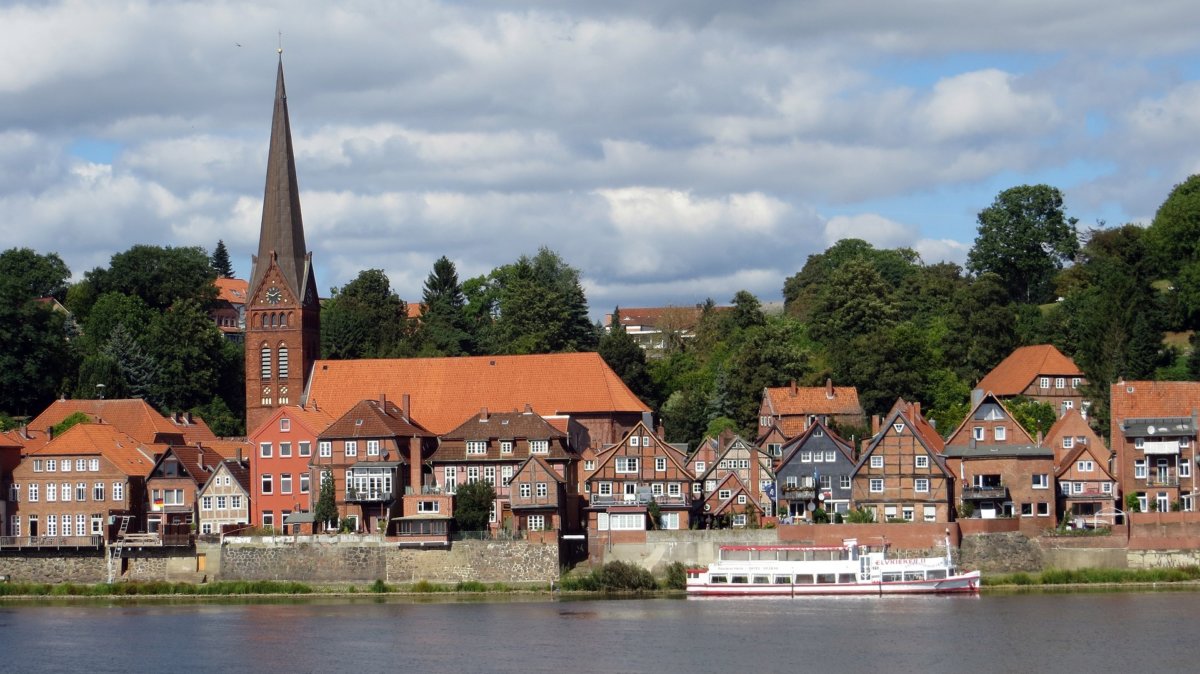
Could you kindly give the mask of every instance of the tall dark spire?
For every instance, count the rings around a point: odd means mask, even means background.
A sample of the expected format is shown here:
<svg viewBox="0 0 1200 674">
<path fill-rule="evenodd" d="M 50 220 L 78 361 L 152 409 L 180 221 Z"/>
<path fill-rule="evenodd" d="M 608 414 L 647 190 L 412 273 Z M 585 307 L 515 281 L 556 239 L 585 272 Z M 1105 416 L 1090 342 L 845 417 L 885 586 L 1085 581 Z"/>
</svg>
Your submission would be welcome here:
<svg viewBox="0 0 1200 674">
<path fill-rule="evenodd" d="M 272 251 L 276 255 L 281 274 L 296 298 L 303 302 L 306 294 L 306 282 L 310 274 L 309 263 L 305 242 L 286 96 L 282 60 L 280 55 L 277 78 L 258 252 L 255 258 L 249 288 L 256 289 L 270 263 Z"/>
</svg>

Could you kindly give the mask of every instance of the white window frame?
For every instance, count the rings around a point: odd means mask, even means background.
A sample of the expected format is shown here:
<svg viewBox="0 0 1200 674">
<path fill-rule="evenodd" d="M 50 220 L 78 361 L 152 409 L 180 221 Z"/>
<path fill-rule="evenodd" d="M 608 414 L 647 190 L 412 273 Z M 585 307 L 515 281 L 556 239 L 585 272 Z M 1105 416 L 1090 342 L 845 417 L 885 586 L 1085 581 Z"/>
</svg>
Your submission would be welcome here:
<svg viewBox="0 0 1200 674">
<path fill-rule="evenodd" d="M 357 441 L 348 440 L 344 442 L 344 457 L 357 457 L 358 451 L 357 445 Z"/>
<path fill-rule="evenodd" d="M 667 459 L 664 457 L 655 457 L 655 468 L 656 472 L 665 472 L 667 469 Z"/>
<path fill-rule="evenodd" d="M 638 457 L 616 457 L 614 463 L 614 469 L 617 474 L 638 474 L 640 465 Z"/>
<path fill-rule="evenodd" d="M 530 453 L 543 455 L 549 453 L 549 440 L 532 440 L 529 442 L 530 448 Z"/>
<path fill-rule="evenodd" d="M 319 457 L 324 458 L 330 458 L 332 455 L 332 445 L 331 441 L 318 441 L 318 449 Z"/>
<path fill-rule="evenodd" d="M 271 458 L 273 453 L 272 447 L 272 443 L 268 442 L 261 442 L 259 447 L 260 453 L 260 458 Z"/>
<path fill-rule="evenodd" d="M 870 493 L 882 493 L 884 490 L 884 480 L 881 478 L 871 478 L 869 481 L 869 489 Z"/>
<path fill-rule="evenodd" d="M 1039 377 L 1039 389 L 1049 389 L 1051 381 L 1050 377 Z"/>
<path fill-rule="evenodd" d="M 914 457 L 914 467 L 920 469 L 925 469 L 929 468 L 929 456 L 925 455 L 918 455 Z"/>
<path fill-rule="evenodd" d="M 1036 490 L 1049 489 L 1049 478 L 1048 474 L 1038 473 L 1034 473 L 1031 477 L 1031 488 Z"/>
<path fill-rule="evenodd" d="M 884 468 L 884 458 L 882 455 L 872 454 L 870 458 L 870 468 Z"/>
<path fill-rule="evenodd" d="M 1002 426 L 996 426 L 993 430 L 994 439 L 997 441 L 1006 441 L 1007 431 L 1006 427 Z"/>
<path fill-rule="evenodd" d="M 930 482 L 928 478 L 918 478 L 914 480 L 914 491 L 918 493 L 928 493 L 930 490 Z"/>
</svg>

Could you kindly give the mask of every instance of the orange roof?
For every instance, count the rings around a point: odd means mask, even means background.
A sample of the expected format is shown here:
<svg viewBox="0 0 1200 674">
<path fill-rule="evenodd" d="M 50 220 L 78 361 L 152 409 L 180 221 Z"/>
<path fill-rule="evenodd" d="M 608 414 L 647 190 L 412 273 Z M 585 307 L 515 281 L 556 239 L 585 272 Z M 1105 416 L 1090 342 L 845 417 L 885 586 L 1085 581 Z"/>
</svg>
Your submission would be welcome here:
<svg viewBox="0 0 1200 674">
<path fill-rule="evenodd" d="M 430 433 L 411 420 L 405 418 L 403 411 L 391 401 L 368 400 L 359 402 L 319 434 L 320 439 L 347 438 L 381 438 L 405 436 L 430 437 Z"/>
<path fill-rule="evenodd" d="M 1111 388 L 1111 405 L 1112 425 L 1115 433 L 1122 419 L 1137 418 L 1189 417 L 1200 411 L 1200 382 L 1176 381 L 1130 381 L 1114 383 Z"/>
<path fill-rule="evenodd" d="M 261 432 L 270 425 L 277 424 L 279 419 L 283 416 L 287 416 L 290 420 L 298 422 L 304 426 L 315 436 L 323 432 L 336 418 L 328 409 L 318 409 L 311 406 L 303 406 L 295 405 L 278 408 L 256 428 L 248 429 L 248 438 L 256 437 Z"/>
<path fill-rule="evenodd" d="M 1013 396 L 1021 394 L 1038 376 L 1083 377 L 1083 373 L 1072 360 L 1052 345 L 1045 344 L 1019 347 L 986 375 L 977 385 L 976 389 L 991 392 L 999 396 Z"/>
<path fill-rule="evenodd" d="M 558 354 L 440 358 L 336 360 L 317 360 L 306 396 L 307 404 L 340 416 L 361 400 L 385 395 L 398 402 L 406 394 L 410 396 L 411 417 L 433 433 L 440 435 L 451 430 L 484 407 L 493 410 L 521 410 L 528 404 L 540 417 L 578 413 L 646 412 L 650 409 L 636 397 L 596 352 Z"/>
<path fill-rule="evenodd" d="M 235 460 L 238 455 L 238 451 L 241 450 L 241 455 L 243 460 L 247 460 L 252 454 L 253 445 L 246 440 L 220 439 L 206 440 L 199 443 L 205 451 L 210 451 L 216 454 L 225 460 Z M 206 465 L 213 463 L 211 460 L 206 460 Z"/>
<path fill-rule="evenodd" d="M 88 400 L 84 399 L 68 400 L 61 399 L 55 401 L 29 423 L 29 429 L 45 431 L 77 412 L 81 412 L 96 420 L 109 424 L 143 444 L 170 443 L 182 440 L 183 431 L 142 399 Z"/>
<path fill-rule="evenodd" d="M 765 389 L 764 393 L 771 411 L 778 416 L 790 416 L 814 414 L 821 415 L 837 414 L 848 415 L 861 415 L 865 413 L 859 401 L 856 386 L 832 386 L 809 387 L 790 386 Z M 792 433 L 784 432 L 791 436 L 803 431 L 803 427 Z"/>
<path fill-rule="evenodd" d="M 217 277 L 214 283 L 218 290 L 218 299 L 236 305 L 243 305 L 247 302 L 248 288 L 248 281 L 243 279 Z"/>
<path fill-rule="evenodd" d="M 79 424 L 69 429 L 64 433 L 30 454 L 34 456 L 85 455 L 102 455 L 128 475 L 146 476 L 154 464 L 153 455 L 150 451 L 140 446 L 139 442 L 110 424 L 97 423 L 95 424 Z"/>
</svg>

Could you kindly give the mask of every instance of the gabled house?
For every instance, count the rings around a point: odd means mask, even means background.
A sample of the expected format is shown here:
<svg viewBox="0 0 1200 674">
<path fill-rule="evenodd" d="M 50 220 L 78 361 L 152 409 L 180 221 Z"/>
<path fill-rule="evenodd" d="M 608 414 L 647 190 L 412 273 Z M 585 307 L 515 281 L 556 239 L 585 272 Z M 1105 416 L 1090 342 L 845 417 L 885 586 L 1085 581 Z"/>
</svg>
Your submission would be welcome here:
<svg viewBox="0 0 1200 674">
<path fill-rule="evenodd" d="M 404 397 L 401 408 L 382 395 L 378 400 L 370 399 L 361 401 L 328 426 L 318 437 L 318 453 L 310 462 L 311 482 L 319 487 L 326 471 L 332 472 L 339 516 L 352 530 L 373 533 L 387 533 L 393 518 L 415 514 L 405 511 L 411 499 L 411 510 L 417 511 L 426 503 L 434 503 L 441 512 L 443 499 L 425 497 L 428 485 L 423 475 L 425 462 L 436 446 L 436 437 L 411 418 L 408 399 Z M 448 513 L 438 512 L 439 517 L 448 519 Z"/>
<path fill-rule="evenodd" d="M 959 427 L 952 432 L 946 442 L 943 454 L 948 468 L 959 484 L 960 517 L 967 513 L 984 519 L 1021 516 L 1021 530 L 1032 536 L 1056 524 L 1053 450 L 1034 441 L 1020 424 L 1012 416 L 997 395 L 987 393 L 978 400 Z"/>
<path fill-rule="evenodd" d="M 519 464 L 510 483 L 508 500 L 513 529 L 525 533 L 526 538 L 549 543 L 558 543 L 558 533 L 578 530 L 578 524 L 565 519 L 563 515 L 574 498 L 568 494 L 569 483 L 562 473 L 565 464 L 561 462 L 555 467 L 543 456 L 535 455 L 529 457 Z"/>
<path fill-rule="evenodd" d="M 1121 507 L 1117 501 L 1119 486 L 1112 472 L 1113 456 L 1103 441 L 1092 429 L 1079 410 L 1073 410 L 1058 419 L 1045 436 L 1043 444 L 1055 452 L 1055 476 L 1057 487 L 1060 521 L 1066 521 L 1075 526 L 1094 526 L 1098 524 L 1113 524 Z"/>
<path fill-rule="evenodd" d="M 1200 437 L 1200 382 L 1162 381 L 1129 381 L 1114 383 L 1111 388 L 1111 443 L 1117 457 L 1113 472 L 1120 482 L 1123 500 L 1133 496 L 1140 511 L 1197 510 L 1196 496 L 1200 494 L 1197 483 L 1196 447 Z"/>
<path fill-rule="evenodd" d="M 755 444 L 770 456 L 777 467 L 784 454 L 783 445 L 790 439 L 779 426 L 773 424 L 764 430 L 761 429 Z"/>
<path fill-rule="evenodd" d="M 800 387 L 793 381 L 789 386 L 764 389 L 759 415 L 759 436 L 764 435 L 770 427 L 775 426 L 788 438 L 800 435 L 815 421 L 820 420 L 828 426 L 841 427 L 864 427 L 867 422 L 865 412 L 861 406 L 856 388 L 851 386 L 835 386 L 828 378 L 824 387 Z"/>
<path fill-rule="evenodd" d="M 736 528 L 742 528 L 762 520 L 767 513 L 766 508 L 756 495 L 754 490 L 743 481 L 736 472 L 728 472 L 720 480 L 713 491 L 705 495 L 701 509 L 700 521 L 702 528 L 720 528 L 726 525 Z"/>
<path fill-rule="evenodd" d="M 1050 404 L 1060 417 L 1071 409 L 1082 409 L 1086 414 L 1087 403 L 1080 389 L 1087 383 L 1084 374 L 1073 361 L 1052 345 L 1044 344 L 1019 347 L 981 379 L 972 393 L 972 403 L 978 402 L 986 392 L 1004 401 L 1021 395 L 1031 400 Z"/>
<path fill-rule="evenodd" d="M 721 448 L 721 438 L 714 436 L 706 436 L 686 458 L 686 464 L 695 476 L 700 476 L 707 472 L 709 468 L 715 464 Z M 694 494 L 702 497 L 702 492 Z M 733 437 L 730 432 L 727 437 Z"/>
<path fill-rule="evenodd" d="M 9 533 L 18 546 L 71 546 L 94 547 L 104 544 L 108 523 L 120 523 L 124 532 L 144 531 L 146 500 L 146 477 L 154 463 L 154 454 L 141 443 L 109 424 L 85 423 L 76 425 L 52 440 L 28 452 L 14 470 L 9 495 Z"/>
<path fill-rule="evenodd" d="M 853 502 L 856 507 L 872 512 L 877 522 L 885 522 L 890 520 L 940 522 L 952 521 L 953 479 L 941 454 L 944 446 L 942 438 L 921 414 L 919 403 L 909 403 L 901 399 L 893 407 L 880 430 L 871 440 L 859 458 L 852 481 Z"/>
<path fill-rule="evenodd" d="M 210 315 L 223 335 L 232 342 L 243 342 L 246 324 L 245 315 L 245 309 L 248 293 L 248 281 L 244 279 L 218 277 L 214 282 L 218 292 L 217 299 L 210 311 Z"/>
<path fill-rule="evenodd" d="M 620 324 L 631 338 L 650 356 L 658 356 L 670 348 L 677 348 L 685 342 L 695 337 L 695 330 L 703 313 L 703 305 L 691 306 L 643 307 L 619 307 Z M 605 314 L 604 328 L 607 333 L 614 328 L 612 314 Z M 731 307 L 714 307 L 714 311 L 727 311 Z"/>
<path fill-rule="evenodd" d="M 771 492 L 774 488 L 775 475 L 770 457 L 755 445 L 730 432 L 725 432 L 717 439 L 722 445 L 719 453 L 707 468 L 703 474 L 697 474 L 696 484 L 700 485 L 702 496 L 706 500 L 711 493 L 719 488 L 727 474 L 736 474 L 740 481 L 768 516 L 773 513 Z"/>
<path fill-rule="evenodd" d="M 240 458 L 222 460 L 212 472 L 207 481 L 197 492 L 199 533 L 203 535 L 221 534 L 226 526 L 249 526 L 251 510 L 251 475 L 248 461 Z"/>
<path fill-rule="evenodd" d="M 198 417 L 179 417 L 180 424 L 162 415 L 143 399 L 60 399 L 53 402 L 26 426 L 31 439 L 27 446 L 32 448 L 48 441 L 50 428 L 60 423 L 73 414 L 82 413 L 94 422 L 109 424 L 132 438 L 156 454 L 165 451 L 169 446 L 187 444 L 189 434 L 194 434 L 201 439 L 215 437 Z"/>
<path fill-rule="evenodd" d="M 148 493 L 147 522 L 147 533 L 171 532 L 176 542 L 187 542 L 187 534 L 192 526 L 197 523 L 197 491 L 207 483 L 218 465 L 226 459 L 213 449 L 187 445 L 171 446 L 157 458 L 146 479 L 146 488 Z M 183 534 L 183 541 L 179 540 L 179 533 Z"/>
<path fill-rule="evenodd" d="M 250 523 L 257 527 L 272 528 L 283 532 L 288 514 L 301 511 L 311 512 L 319 493 L 320 481 L 312 476 L 310 466 L 317 452 L 318 437 L 335 419 L 328 411 L 311 406 L 290 405 L 272 409 L 256 428 L 248 429 L 250 483 L 251 487 Z M 329 446 L 322 450 L 333 454 Z"/>
<path fill-rule="evenodd" d="M 856 466 L 852 446 L 818 419 L 803 434 L 783 444 L 783 456 L 776 471 L 776 489 L 780 516 L 794 520 L 812 520 L 817 509 L 823 509 L 831 518 L 836 514 L 845 515 L 849 510 L 853 494 L 852 483 Z"/>
<path fill-rule="evenodd" d="M 441 437 L 437 448 L 430 457 L 434 483 L 452 496 L 460 486 L 481 481 L 493 486 L 496 496 L 492 511 L 491 524 L 493 529 L 521 527 L 513 510 L 511 484 L 519 468 L 531 458 L 539 458 L 552 467 L 568 486 L 560 502 L 564 509 L 556 518 L 565 524 L 564 528 L 573 531 L 579 527 L 579 505 L 576 498 L 578 461 L 568 444 L 568 436 L 565 432 L 534 412 L 527 404 L 523 412 L 493 412 L 483 409 Z"/>
<path fill-rule="evenodd" d="M 640 421 L 617 443 L 601 451 L 597 458 L 597 468 L 587 480 L 589 530 L 606 536 L 611 532 L 645 531 L 649 503 L 653 500 L 660 511 L 660 528 L 665 529 L 688 529 L 692 502 L 691 493 L 695 478 L 688 468 L 684 452 L 655 435 L 646 423 Z"/>
</svg>

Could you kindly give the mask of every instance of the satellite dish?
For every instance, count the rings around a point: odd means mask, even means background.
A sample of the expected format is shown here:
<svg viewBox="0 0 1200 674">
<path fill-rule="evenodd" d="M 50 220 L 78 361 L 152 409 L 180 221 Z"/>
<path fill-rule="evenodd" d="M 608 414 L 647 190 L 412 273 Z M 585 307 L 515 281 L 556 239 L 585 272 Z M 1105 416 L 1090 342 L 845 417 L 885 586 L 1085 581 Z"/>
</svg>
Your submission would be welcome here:
<svg viewBox="0 0 1200 674">
<path fill-rule="evenodd" d="M 1152 425 L 1147 428 L 1147 432 L 1152 435 L 1156 433 L 1157 431 L 1156 427 Z"/>
<path fill-rule="evenodd" d="M 823 493 L 818 494 L 818 500 L 823 501 L 827 498 L 825 493 L 821 492 Z"/>
<path fill-rule="evenodd" d="M 808 512 L 813 512 L 816 508 L 816 504 L 811 501 L 807 503 L 806 508 Z"/>
</svg>

